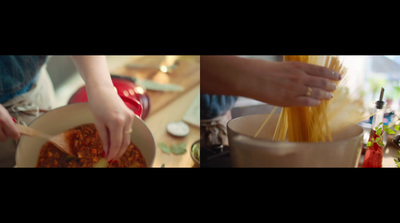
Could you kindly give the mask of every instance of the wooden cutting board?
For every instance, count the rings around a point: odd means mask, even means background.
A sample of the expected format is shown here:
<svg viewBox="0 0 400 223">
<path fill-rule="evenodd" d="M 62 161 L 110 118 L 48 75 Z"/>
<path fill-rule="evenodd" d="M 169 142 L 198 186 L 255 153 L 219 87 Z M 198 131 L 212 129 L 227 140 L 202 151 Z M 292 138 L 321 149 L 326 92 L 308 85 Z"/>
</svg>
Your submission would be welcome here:
<svg viewBox="0 0 400 223">
<path fill-rule="evenodd" d="M 130 68 L 125 66 L 112 70 L 112 73 L 117 75 L 133 77 L 140 79 L 149 79 L 161 84 L 173 83 L 181 86 L 185 89 L 180 92 L 168 92 L 147 90 L 150 100 L 150 111 L 149 116 L 157 112 L 161 108 L 169 104 L 179 97 L 183 95 L 194 87 L 200 83 L 200 56 L 132 56 L 132 59 L 127 62 L 127 64 L 132 64 L 140 66 L 142 68 Z M 161 65 L 172 65 L 174 61 L 178 62 L 177 66 L 168 73 L 164 73 L 155 68 Z M 145 66 L 151 67 L 146 69 Z"/>
</svg>

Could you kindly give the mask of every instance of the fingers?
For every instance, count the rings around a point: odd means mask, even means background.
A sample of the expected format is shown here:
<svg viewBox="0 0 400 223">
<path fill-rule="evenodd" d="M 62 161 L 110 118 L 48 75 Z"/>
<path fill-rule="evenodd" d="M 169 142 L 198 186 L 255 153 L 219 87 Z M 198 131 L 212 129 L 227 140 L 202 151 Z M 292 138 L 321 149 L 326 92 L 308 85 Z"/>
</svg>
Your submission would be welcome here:
<svg viewBox="0 0 400 223">
<path fill-rule="evenodd" d="M 298 93 L 294 103 L 299 106 L 318 106 L 321 102 L 321 100 L 328 100 L 332 99 L 333 95 L 331 92 L 335 91 L 338 85 L 333 81 L 338 81 L 342 79 L 342 75 L 335 71 L 328 68 L 311 64 L 304 63 L 296 62 L 292 64 L 303 72 L 302 79 L 299 83 L 304 86 L 300 87 L 300 86 L 296 88 Z"/>
<path fill-rule="evenodd" d="M 318 106 L 321 102 L 322 101 L 314 98 L 303 96 L 299 96 L 301 97 L 297 97 L 295 103 L 296 106 Z"/>
<path fill-rule="evenodd" d="M 126 116 L 118 116 L 113 119 L 113 121 L 104 129 L 108 129 L 106 136 L 101 134 L 102 140 L 105 136 L 107 143 L 108 141 L 108 146 L 105 150 L 107 159 L 109 162 L 113 162 L 119 159 L 125 152 L 130 143 L 131 139 L 131 134 L 130 134 L 133 122 L 134 115 L 132 111 L 132 115 L 131 113 L 126 114 Z M 104 146 L 104 141 L 103 144 Z"/>
<path fill-rule="evenodd" d="M 331 80 L 338 81 L 342 79 L 342 75 L 339 73 L 335 71 L 328 68 L 316 65 L 304 63 L 303 63 L 299 66 L 302 66 L 302 69 L 309 75 L 317 77 L 326 78 Z"/>
<path fill-rule="evenodd" d="M 106 126 L 101 123 L 96 122 L 96 127 L 98 131 L 102 142 L 104 154 L 106 158 L 109 153 L 110 144 L 109 137 L 109 131 L 106 127 Z"/>
<path fill-rule="evenodd" d="M 125 152 L 130 143 L 131 139 L 132 124 L 129 125 L 128 124 L 123 133 L 123 135 L 122 148 L 118 154 L 118 157 L 121 157 Z"/>
<path fill-rule="evenodd" d="M 8 112 L 4 107 L 0 105 L 0 141 L 4 141 L 8 138 L 12 138 L 12 139 L 16 140 L 20 138 L 20 134 L 17 129 L 14 122 L 13 123 L 13 119 Z"/>
<path fill-rule="evenodd" d="M 317 88 L 309 87 L 305 87 L 304 92 L 304 94 L 297 97 L 296 101 L 298 106 L 318 106 L 321 102 L 321 100 L 329 100 L 333 98 L 333 94 L 330 92 Z"/>
<path fill-rule="evenodd" d="M 122 150 L 123 132 L 122 123 L 117 123 L 118 121 L 115 122 L 110 125 L 110 136 L 109 134 L 110 140 L 110 148 L 108 156 L 107 154 L 107 159 L 112 162 L 113 161 L 117 160 L 119 158 L 118 155 L 120 152 L 121 148 Z"/>
<path fill-rule="evenodd" d="M 310 77 L 309 79 L 304 82 L 306 82 L 306 86 L 308 86 L 321 89 L 327 91 L 331 92 L 335 90 L 336 90 L 337 86 L 336 83 L 333 82 L 325 78 L 317 77 Z"/>
<path fill-rule="evenodd" d="M 304 95 L 318 100 L 329 100 L 333 98 L 333 94 L 330 92 L 328 92 L 318 88 L 311 88 L 309 95 Z"/>
</svg>

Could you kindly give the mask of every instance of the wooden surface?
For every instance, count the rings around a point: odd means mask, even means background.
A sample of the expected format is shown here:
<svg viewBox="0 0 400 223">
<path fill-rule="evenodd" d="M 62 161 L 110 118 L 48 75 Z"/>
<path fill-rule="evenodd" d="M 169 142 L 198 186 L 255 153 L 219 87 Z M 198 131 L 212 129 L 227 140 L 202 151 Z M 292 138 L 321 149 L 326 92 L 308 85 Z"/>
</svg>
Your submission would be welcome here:
<svg viewBox="0 0 400 223">
<path fill-rule="evenodd" d="M 167 124 L 173 121 L 177 121 L 181 120 L 200 90 L 200 71 L 199 56 L 133 56 L 126 63 L 130 63 L 144 66 L 144 65 L 156 67 L 160 65 L 171 65 L 177 60 L 179 64 L 175 68 L 166 74 L 154 68 L 148 68 L 132 69 L 125 66 L 114 69 L 111 73 L 124 76 L 129 76 L 144 79 L 150 79 L 159 83 L 171 83 L 180 85 L 184 87 L 184 91 L 180 92 L 173 92 L 147 91 L 150 99 L 150 112 L 145 121 L 152 133 L 156 144 L 156 156 L 152 167 L 160 167 L 163 165 L 166 167 L 192 167 L 196 166 L 190 155 L 190 148 L 193 143 L 200 139 L 200 128 L 196 126 L 190 125 L 190 134 L 184 137 L 175 137 L 166 132 L 166 128 Z M 187 152 L 181 155 L 169 154 L 162 152 L 158 146 L 161 141 L 169 145 L 184 142 L 186 145 Z"/>
<path fill-rule="evenodd" d="M 124 66 L 114 70 L 111 72 L 118 75 L 134 77 L 140 79 L 149 79 L 162 84 L 172 83 L 184 87 L 184 91 L 180 92 L 147 91 L 151 101 L 151 106 L 150 115 L 156 112 L 200 84 L 200 71 L 199 56 L 132 56 L 132 59 L 128 63 L 134 64 L 140 66 L 157 67 L 160 65 L 172 65 L 176 60 L 179 64 L 167 74 L 160 71 L 156 68 L 128 68 Z"/>
</svg>

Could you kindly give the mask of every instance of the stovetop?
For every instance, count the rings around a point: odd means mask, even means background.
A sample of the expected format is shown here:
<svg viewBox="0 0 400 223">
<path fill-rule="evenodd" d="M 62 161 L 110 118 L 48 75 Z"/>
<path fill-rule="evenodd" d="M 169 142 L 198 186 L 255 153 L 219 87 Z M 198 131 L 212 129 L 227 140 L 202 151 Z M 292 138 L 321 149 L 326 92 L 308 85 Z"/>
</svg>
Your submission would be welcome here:
<svg viewBox="0 0 400 223">
<path fill-rule="evenodd" d="M 232 167 L 231 164 L 230 150 L 229 146 L 223 145 L 211 145 L 213 146 L 201 147 L 201 168 L 228 168 Z"/>
</svg>

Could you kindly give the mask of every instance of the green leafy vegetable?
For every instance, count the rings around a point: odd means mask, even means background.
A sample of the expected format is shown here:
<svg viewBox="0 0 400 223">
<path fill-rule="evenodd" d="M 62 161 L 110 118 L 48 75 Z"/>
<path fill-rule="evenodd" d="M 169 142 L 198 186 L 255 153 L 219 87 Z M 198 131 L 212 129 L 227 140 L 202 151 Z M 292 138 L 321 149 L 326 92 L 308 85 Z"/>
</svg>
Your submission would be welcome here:
<svg viewBox="0 0 400 223">
<path fill-rule="evenodd" d="M 371 140 L 367 142 L 367 147 L 369 147 L 373 145 L 373 143 L 377 143 L 379 145 L 383 147 L 384 146 L 383 139 L 383 132 L 385 132 L 388 134 L 395 134 L 395 131 L 394 131 L 387 126 L 383 125 L 383 122 L 380 122 L 375 128 L 376 133 L 377 137 L 375 138 L 369 139 Z M 395 126 L 395 129 L 400 129 L 400 124 Z M 400 121 L 400 118 L 399 119 Z"/>
<path fill-rule="evenodd" d="M 383 125 L 383 122 L 381 122 L 375 128 L 376 133 L 377 137 L 375 138 L 371 138 L 370 141 L 367 142 L 367 147 L 369 147 L 373 146 L 373 143 L 377 143 L 379 145 L 383 147 L 384 146 L 383 141 L 383 132 L 385 132 L 388 134 L 395 134 L 396 132 L 391 129 L 387 126 Z M 398 159 L 394 159 L 396 166 L 400 168 L 400 150 L 398 154 Z M 396 125 L 395 124 L 394 128 L 397 132 L 398 131 L 400 130 L 400 123 Z M 400 121 L 400 118 L 397 120 Z M 400 147 L 400 141 L 398 144 L 399 144 Z"/>
<path fill-rule="evenodd" d="M 158 144 L 158 145 L 163 152 L 170 154 L 170 149 L 165 143 L 161 142 L 159 143 Z"/>
<path fill-rule="evenodd" d="M 186 151 L 186 144 L 184 143 L 180 143 L 176 145 L 172 145 L 170 146 L 171 150 L 173 153 L 178 155 L 186 153 L 187 149 Z"/>
<path fill-rule="evenodd" d="M 163 152 L 170 154 L 171 152 L 177 155 L 180 155 L 186 153 L 186 145 L 185 143 L 181 143 L 174 145 L 172 144 L 169 146 L 166 144 L 162 142 L 161 142 L 157 144 Z"/>
<path fill-rule="evenodd" d="M 396 159 L 394 159 L 394 161 L 397 167 L 400 168 L 400 162 Z"/>
</svg>

